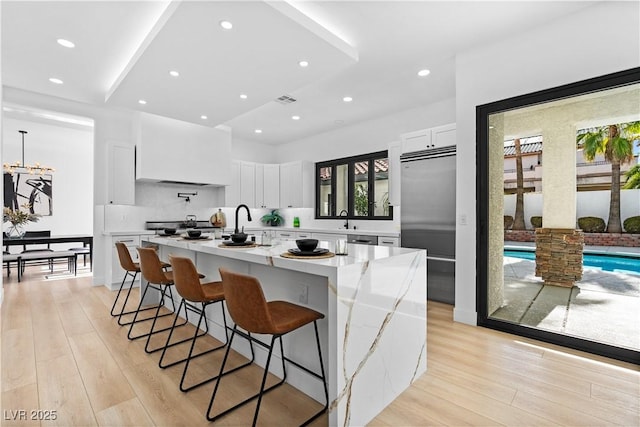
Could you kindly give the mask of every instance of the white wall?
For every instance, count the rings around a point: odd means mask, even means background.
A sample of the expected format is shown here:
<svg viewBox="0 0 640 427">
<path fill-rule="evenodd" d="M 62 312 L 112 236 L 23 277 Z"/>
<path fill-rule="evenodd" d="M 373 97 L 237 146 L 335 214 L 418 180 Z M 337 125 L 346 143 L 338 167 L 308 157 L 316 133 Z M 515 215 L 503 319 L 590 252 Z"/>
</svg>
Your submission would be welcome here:
<svg viewBox="0 0 640 427">
<path fill-rule="evenodd" d="M 231 155 L 233 159 L 248 161 L 259 163 L 278 163 L 277 155 L 277 151 L 274 146 L 258 142 L 245 140 L 233 137 L 233 131 L 232 134 Z"/>
<path fill-rule="evenodd" d="M 476 220 L 475 169 L 476 155 L 476 106 L 503 99 L 639 66 L 640 62 L 640 41 L 638 35 L 640 11 L 638 2 L 601 2 L 584 9 L 572 16 L 551 22 L 530 32 L 523 31 L 503 41 L 458 55 L 456 59 L 457 182 L 456 206 L 457 216 L 466 215 L 468 225 L 458 225 L 456 236 L 456 302 L 454 313 L 454 320 L 472 324 L 476 323 L 476 277 L 475 273 L 476 257 Z M 600 30 L 593 31 L 594 26 Z"/>
<path fill-rule="evenodd" d="M 2 133 L 3 160 L 10 163 L 21 160 L 21 135 L 17 130 L 26 130 L 25 141 L 25 163 L 31 164 L 38 163 L 55 168 L 52 178 L 53 216 L 43 216 L 37 223 L 29 223 L 24 229 L 29 230 L 51 230 L 53 235 L 76 234 L 92 234 L 93 228 L 93 128 L 82 129 L 72 128 L 63 124 L 50 124 L 5 117 Z M 19 200 L 20 204 L 27 201 Z"/>
</svg>

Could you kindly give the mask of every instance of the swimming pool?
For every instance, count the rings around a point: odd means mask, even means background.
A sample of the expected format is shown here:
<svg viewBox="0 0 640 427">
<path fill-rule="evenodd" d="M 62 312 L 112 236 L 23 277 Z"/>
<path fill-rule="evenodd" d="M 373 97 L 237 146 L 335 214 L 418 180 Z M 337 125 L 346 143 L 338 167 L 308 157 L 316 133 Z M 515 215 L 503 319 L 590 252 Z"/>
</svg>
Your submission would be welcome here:
<svg viewBox="0 0 640 427">
<path fill-rule="evenodd" d="M 630 274 L 640 275 L 640 257 L 636 257 L 604 254 L 586 253 L 583 256 L 583 266 L 597 268 L 607 271 L 612 271 Z M 522 250 L 504 249 L 504 257 L 511 257 L 535 261 L 535 252 L 532 250 Z"/>
</svg>

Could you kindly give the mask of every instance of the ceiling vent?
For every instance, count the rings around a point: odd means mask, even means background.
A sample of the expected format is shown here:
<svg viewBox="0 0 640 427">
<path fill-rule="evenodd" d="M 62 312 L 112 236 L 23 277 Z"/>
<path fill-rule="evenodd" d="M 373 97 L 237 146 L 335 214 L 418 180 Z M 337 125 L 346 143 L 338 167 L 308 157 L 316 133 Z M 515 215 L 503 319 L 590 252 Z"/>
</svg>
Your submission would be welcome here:
<svg viewBox="0 0 640 427">
<path fill-rule="evenodd" d="M 288 95 L 283 95 L 279 97 L 275 100 L 275 101 L 283 105 L 291 104 L 292 103 L 296 102 L 296 99 Z"/>
</svg>

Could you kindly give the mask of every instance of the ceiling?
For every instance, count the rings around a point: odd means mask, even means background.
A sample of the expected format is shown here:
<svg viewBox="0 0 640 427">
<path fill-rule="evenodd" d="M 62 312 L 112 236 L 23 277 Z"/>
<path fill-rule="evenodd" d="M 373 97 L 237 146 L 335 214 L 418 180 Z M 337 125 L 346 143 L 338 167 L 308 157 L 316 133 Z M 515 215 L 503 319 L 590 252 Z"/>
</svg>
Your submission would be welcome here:
<svg viewBox="0 0 640 427">
<path fill-rule="evenodd" d="M 210 126 L 225 124 L 232 128 L 234 137 L 273 144 L 284 143 L 369 119 L 455 97 L 455 58 L 458 53 L 535 29 L 594 4 L 580 1 L 555 2 L 361 1 L 172 1 L 2 1 L 2 85 L 88 103 L 137 110 Z M 75 43 L 74 49 L 64 48 L 55 41 L 61 37 Z M 283 94 L 296 100 L 285 105 L 274 101 Z M 223 30 L 219 24 L 223 19 L 233 23 L 233 29 Z M 416 76 L 421 68 L 432 71 L 426 78 Z M 64 84 L 50 83 L 50 77 L 60 78 Z M 310 63 L 305 69 L 297 64 L 303 59 Z M 171 69 L 180 72 L 178 77 L 169 76 Z M 352 102 L 343 102 L 345 95 L 353 98 Z"/>
</svg>

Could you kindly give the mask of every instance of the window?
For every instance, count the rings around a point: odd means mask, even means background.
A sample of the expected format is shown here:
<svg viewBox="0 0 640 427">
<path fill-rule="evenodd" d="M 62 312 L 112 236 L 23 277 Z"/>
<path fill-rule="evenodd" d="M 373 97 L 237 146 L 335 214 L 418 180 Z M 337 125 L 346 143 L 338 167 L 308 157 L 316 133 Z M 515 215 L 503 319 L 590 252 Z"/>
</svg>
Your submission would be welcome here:
<svg viewBox="0 0 640 427">
<path fill-rule="evenodd" d="M 316 163 L 316 219 L 333 219 L 341 217 L 357 219 L 393 219 L 392 207 L 389 203 L 389 187 L 388 172 L 389 164 L 387 150 L 358 156 Z"/>
</svg>

